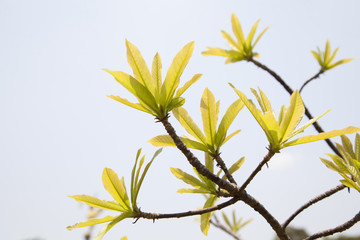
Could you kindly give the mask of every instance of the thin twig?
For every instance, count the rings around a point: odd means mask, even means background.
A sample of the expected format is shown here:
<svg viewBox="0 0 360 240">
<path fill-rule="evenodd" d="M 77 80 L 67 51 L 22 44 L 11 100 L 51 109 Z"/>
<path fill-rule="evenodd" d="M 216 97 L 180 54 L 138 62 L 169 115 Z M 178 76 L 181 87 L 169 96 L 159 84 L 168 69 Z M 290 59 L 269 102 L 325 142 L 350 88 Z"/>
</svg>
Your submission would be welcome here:
<svg viewBox="0 0 360 240">
<path fill-rule="evenodd" d="M 217 154 L 214 158 L 216 161 L 218 165 L 224 172 L 228 180 L 232 183 L 237 184 L 235 180 L 229 171 L 225 163 L 220 156 L 220 154 Z"/>
<path fill-rule="evenodd" d="M 137 218 L 154 219 L 152 220 L 159 219 L 178 218 L 187 217 L 189 216 L 200 215 L 218 210 L 219 210 L 226 207 L 231 205 L 239 201 L 239 197 L 235 197 L 231 199 L 230 200 L 215 206 L 198 210 L 190 211 L 175 213 L 168 213 L 164 214 L 158 213 L 150 213 L 139 211 L 139 215 L 135 217 Z"/>
<path fill-rule="evenodd" d="M 333 188 L 318 196 L 312 199 L 308 202 L 306 203 L 302 206 L 289 217 L 282 225 L 283 228 L 286 228 L 293 219 L 299 214 L 307 208 L 316 203 L 328 197 L 345 188 L 346 188 L 346 186 L 342 184 L 341 184 Z"/>
<path fill-rule="evenodd" d="M 215 223 L 213 220 L 210 220 L 210 223 L 214 226 L 222 230 L 227 233 L 235 239 L 237 240 L 241 240 L 241 238 L 232 230 L 223 225 L 218 219 L 216 215 L 214 213 L 213 218 L 215 219 Z"/>
<path fill-rule="evenodd" d="M 332 235 L 336 233 L 342 232 L 350 228 L 358 222 L 360 221 L 360 210 L 352 219 L 348 221 L 343 224 L 331 229 L 326 230 L 312 235 L 305 239 L 306 240 L 310 240 L 317 239 L 323 237 Z"/>
<path fill-rule="evenodd" d="M 270 159 L 274 156 L 275 153 L 273 151 L 269 150 L 267 154 L 262 161 L 261 161 L 257 167 L 251 174 L 248 178 L 243 184 L 240 188 L 240 190 L 238 191 L 242 192 L 253 179 L 256 175 L 262 168 L 265 164 L 267 164 Z"/>
<path fill-rule="evenodd" d="M 312 77 L 303 84 L 299 90 L 300 94 L 301 92 L 306 85 L 312 81 L 318 78 L 319 78 L 320 75 L 325 72 L 325 71 L 321 69 L 322 70 L 318 70 L 320 71 Z"/>
<path fill-rule="evenodd" d="M 252 58 L 248 60 L 260 68 L 266 71 L 278 81 L 290 95 L 294 92 L 291 88 L 291 87 L 287 85 L 285 81 L 278 75 L 273 71 L 266 66 Z M 333 152 L 339 156 L 340 156 L 340 153 L 330 139 L 325 139 L 325 141 L 328 145 L 333 151 Z M 324 131 L 316 121 L 312 124 L 316 130 L 320 133 L 324 132 Z M 304 103 L 305 110 L 305 114 L 309 119 L 313 119 L 314 118 L 311 114 L 307 108 L 305 104 Z"/>
</svg>

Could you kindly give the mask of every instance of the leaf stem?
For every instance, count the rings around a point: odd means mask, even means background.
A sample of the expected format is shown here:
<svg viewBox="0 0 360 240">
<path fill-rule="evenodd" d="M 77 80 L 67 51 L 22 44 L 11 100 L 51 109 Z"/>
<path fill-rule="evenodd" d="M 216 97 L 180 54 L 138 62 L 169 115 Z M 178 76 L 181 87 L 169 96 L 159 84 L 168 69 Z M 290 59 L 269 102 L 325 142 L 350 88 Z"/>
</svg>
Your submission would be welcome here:
<svg viewBox="0 0 360 240">
<path fill-rule="evenodd" d="M 301 93 L 301 92 L 306 85 L 312 81 L 318 78 L 319 78 L 320 75 L 325 72 L 325 71 L 321 69 L 322 70 L 318 70 L 320 71 L 312 77 L 303 84 L 299 90 L 299 93 Z"/>
<path fill-rule="evenodd" d="M 282 225 L 283 228 L 286 228 L 289 224 L 296 216 L 309 207 L 314 204 L 328 197 L 329 197 L 337 192 L 346 188 L 346 186 L 342 184 L 341 184 L 337 186 L 312 199 L 308 202 L 306 203 L 302 206 L 289 217 Z"/>
<path fill-rule="evenodd" d="M 320 232 L 314 234 L 305 239 L 306 240 L 310 240 L 317 239 L 323 237 L 332 235 L 336 233 L 342 232 L 350 228 L 358 222 L 360 221 L 360 210 L 353 218 L 343 224 L 331 229 L 330 229 Z"/>
</svg>

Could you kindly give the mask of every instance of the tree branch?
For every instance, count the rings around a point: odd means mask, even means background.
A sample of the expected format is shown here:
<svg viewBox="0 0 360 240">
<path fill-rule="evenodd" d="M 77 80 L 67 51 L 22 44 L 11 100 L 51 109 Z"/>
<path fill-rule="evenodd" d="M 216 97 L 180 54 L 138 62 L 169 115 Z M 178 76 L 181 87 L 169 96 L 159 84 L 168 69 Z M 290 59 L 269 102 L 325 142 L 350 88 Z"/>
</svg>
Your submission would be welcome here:
<svg viewBox="0 0 360 240">
<path fill-rule="evenodd" d="M 290 240 L 288 236 L 285 231 L 277 220 L 267 211 L 263 205 L 259 203 L 256 199 L 251 196 L 244 191 L 240 191 L 239 187 L 235 184 L 231 183 L 220 178 L 208 170 L 193 154 L 186 146 L 181 140 L 168 120 L 169 116 L 167 116 L 164 118 L 159 120 L 164 126 L 168 134 L 170 135 L 178 149 L 184 154 L 188 161 L 199 173 L 215 183 L 221 188 L 225 189 L 232 195 L 239 198 L 242 201 L 251 207 L 261 215 L 262 215 L 276 233 L 280 240 Z"/>
<path fill-rule="evenodd" d="M 318 78 L 319 78 L 320 75 L 325 72 L 325 71 L 321 69 L 322 70 L 318 70 L 320 71 L 304 83 L 301 87 L 299 91 L 301 94 L 301 92 L 306 85 L 312 81 Z"/>
<path fill-rule="evenodd" d="M 220 156 L 220 154 L 218 154 L 213 158 L 216 160 L 217 164 L 224 172 L 228 180 L 232 183 L 237 184 L 235 180 L 228 170 L 228 168 L 227 168 L 225 163 Z"/>
<path fill-rule="evenodd" d="M 227 233 L 235 239 L 237 240 L 241 240 L 241 238 L 232 230 L 223 225 L 218 219 L 216 215 L 213 215 L 213 217 L 215 220 L 215 222 L 211 220 L 210 221 L 211 224 Z"/>
<path fill-rule="evenodd" d="M 318 239 L 318 238 L 332 235 L 336 233 L 342 232 L 350 228 L 358 222 L 360 221 L 360 212 L 358 212 L 353 218 L 345 223 L 334 228 L 323 231 L 312 235 L 305 239 L 305 240 L 309 240 Z"/>
<path fill-rule="evenodd" d="M 215 206 L 198 210 L 182 212 L 178 213 L 169 213 L 165 214 L 157 213 L 150 213 L 139 211 L 139 215 L 135 217 L 137 218 L 154 219 L 152 220 L 159 219 L 177 218 L 188 217 L 188 216 L 201 215 L 210 212 L 216 211 L 231 205 L 239 201 L 239 197 L 235 197 L 225 202 Z"/>
<path fill-rule="evenodd" d="M 345 188 L 346 188 L 346 186 L 342 184 L 340 185 L 339 185 L 312 199 L 308 202 L 306 203 L 302 206 L 287 219 L 282 225 L 283 228 L 285 229 L 294 218 L 303 211 L 307 208 L 316 203 L 328 197 Z"/>
<path fill-rule="evenodd" d="M 291 88 L 291 87 L 287 85 L 285 81 L 278 75 L 273 71 L 266 66 L 252 58 L 247 61 L 251 62 L 260 68 L 266 71 L 278 81 L 290 95 L 294 92 Z M 333 152 L 339 156 L 341 155 L 333 143 L 329 139 L 325 139 L 325 141 L 328 145 L 333 151 Z M 316 130 L 320 133 L 324 132 L 324 131 L 317 122 L 314 122 L 313 125 Z M 309 111 L 305 105 L 305 102 L 304 104 L 305 110 L 305 114 L 309 119 L 313 119 L 314 118 Z"/>
</svg>

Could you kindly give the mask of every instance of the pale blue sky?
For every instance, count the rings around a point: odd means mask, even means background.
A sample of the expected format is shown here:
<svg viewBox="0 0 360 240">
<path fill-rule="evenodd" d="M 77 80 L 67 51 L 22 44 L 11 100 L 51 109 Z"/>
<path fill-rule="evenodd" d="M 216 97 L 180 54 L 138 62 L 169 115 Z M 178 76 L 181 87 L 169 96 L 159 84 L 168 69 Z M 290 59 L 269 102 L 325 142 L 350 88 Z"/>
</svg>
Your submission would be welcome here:
<svg viewBox="0 0 360 240">
<path fill-rule="evenodd" d="M 272 101 L 275 109 L 279 109 L 281 104 L 288 104 L 288 94 L 268 75 L 247 62 L 225 65 L 222 58 L 200 56 L 207 46 L 227 47 L 219 30 L 230 30 L 230 15 L 237 14 L 246 33 L 257 19 L 261 18 L 259 29 L 271 26 L 256 47 L 262 62 L 280 74 L 293 88 L 297 88 L 320 69 L 309 51 L 323 46 L 328 38 L 333 48 L 340 46 L 338 58 L 354 57 L 358 59 L 328 72 L 312 83 L 303 91 L 303 98 L 313 115 L 318 115 L 329 109 L 333 110 L 320 121 L 325 130 L 338 129 L 351 125 L 360 126 L 358 104 L 360 43 L 360 1 L 319 0 L 315 1 L 246 1 L 184 0 L 180 1 L 110 0 L 41 1 L 1 0 L 0 5 L 0 108 L 2 115 L 0 119 L 0 157 L 2 164 L 0 172 L 1 239 L 18 240 L 37 237 L 49 240 L 81 240 L 85 229 L 66 231 L 66 226 L 83 220 L 87 209 L 66 196 L 83 193 L 110 200 L 101 183 L 101 175 L 103 167 L 109 167 L 128 180 L 137 149 L 143 147 L 143 152 L 150 158 L 156 149 L 145 142 L 154 136 L 164 133 L 164 129 L 153 118 L 107 98 L 108 93 L 132 98 L 114 79 L 100 68 L 132 72 L 126 61 L 125 38 L 138 46 L 149 65 L 154 54 L 158 51 L 162 57 L 164 74 L 172 59 L 182 46 L 191 41 L 196 41 L 194 54 L 182 78 L 183 83 L 196 73 L 204 73 L 202 79 L 185 94 L 187 111 L 200 123 L 199 102 L 204 88 L 208 87 L 222 103 L 221 114 L 237 97 L 226 83 L 231 82 L 248 95 L 250 87 L 261 87 Z M 339 177 L 322 165 L 319 158 L 332 151 L 322 142 L 287 149 L 269 164 L 271 168 L 263 170 L 249 186 L 248 192 L 262 202 L 281 222 L 307 200 L 337 185 Z M 143 211 L 164 213 L 196 209 L 203 204 L 202 196 L 181 195 L 176 193 L 177 189 L 186 186 L 170 174 L 169 167 L 179 167 L 187 171 L 191 170 L 184 158 L 174 149 L 164 149 L 150 170 L 138 200 Z M 151 221 L 139 220 L 134 226 L 130 220 L 117 224 L 104 239 L 118 239 L 126 234 L 130 240 L 139 239 L 232 239 L 222 232 L 211 227 L 208 238 L 203 236 L 197 223 L 191 218 L 176 220 L 159 220 L 154 225 Z M 234 124 L 234 129 L 241 128 L 242 132 L 224 147 L 223 156 L 228 165 L 242 156 L 246 157 L 245 164 L 235 176 L 239 183 L 246 178 L 266 153 L 266 139 L 247 111 L 243 110 Z M 344 191 L 312 208 L 298 217 L 293 224 L 305 228 L 311 233 L 341 224 L 359 212 L 360 193 Z M 273 232 L 263 219 L 244 204 L 238 203 L 227 211 L 236 209 L 239 216 L 255 219 L 241 234 L 246 240 L 273 239 Z M 359 223 L 348 233 L 359 234 Z M 179 133 L 184 134 L 177 123 L 171 118 Z M 306 133 L 315 133 L 311 128 Z"/>
</svg>

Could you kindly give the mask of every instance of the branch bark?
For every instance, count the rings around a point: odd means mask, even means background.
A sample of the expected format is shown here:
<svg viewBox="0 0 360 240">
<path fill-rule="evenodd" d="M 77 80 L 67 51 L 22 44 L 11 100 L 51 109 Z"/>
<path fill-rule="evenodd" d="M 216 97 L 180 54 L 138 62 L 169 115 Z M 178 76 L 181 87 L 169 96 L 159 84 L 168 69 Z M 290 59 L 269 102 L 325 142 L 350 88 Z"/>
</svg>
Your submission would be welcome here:
<svg viewBox="0 0 360 240">
<path fill-rule="evenodd" d="M 221 223 L 218 219 L 216 215 L 213 215 L 213 217 L 215 220 L 216 221 L 210 220 L 210 222 L 211 224 L 216 227 L 222 230 L 227 233 L 231 236 L 236 240 L 242 240 L 234 231 L 228 228 Z"/>
<path fill-rule="evenodd" d="M 312 81 L 318 78 L 319 78 L 319 77 L 323 72 L 324 74 L 324 70 L 321 69 L 320 71 L 304 83 L 299 90 L 300 94 L 301 92 L 306 85 Z"/>
<path fill-rule="evenodd" d="M 342 232 L 350 228 L 358 222 L 360 221 L 360 212 L 358 212 L 353 218 L 345 223 L 334 228 L 323 231 L 312 235 L 305 239 L 306 240 L 311 240 L 332 235 L 336 233 Z"/>
<path fill-rule="evenodd" d="M 294 218 L 303 211 L 312 205 L 334 194 L 339 191 L 344 189 L 346 186 L 342 184 L 340 185 L 339 185 L 314 198 L 302 206 L 289 217 L 282 225 L 283 228 L 285 229 Z"/>
<path fill-rule="evenodd" d="M 225 163 L 220 156 L 220 154 L 217 154 L 214 158 L 216 161 L 218 165 L 224 172 L 228 180 L 232 183 L 237 184 L 235 180 L 229 171 Z"/>
</svg>

